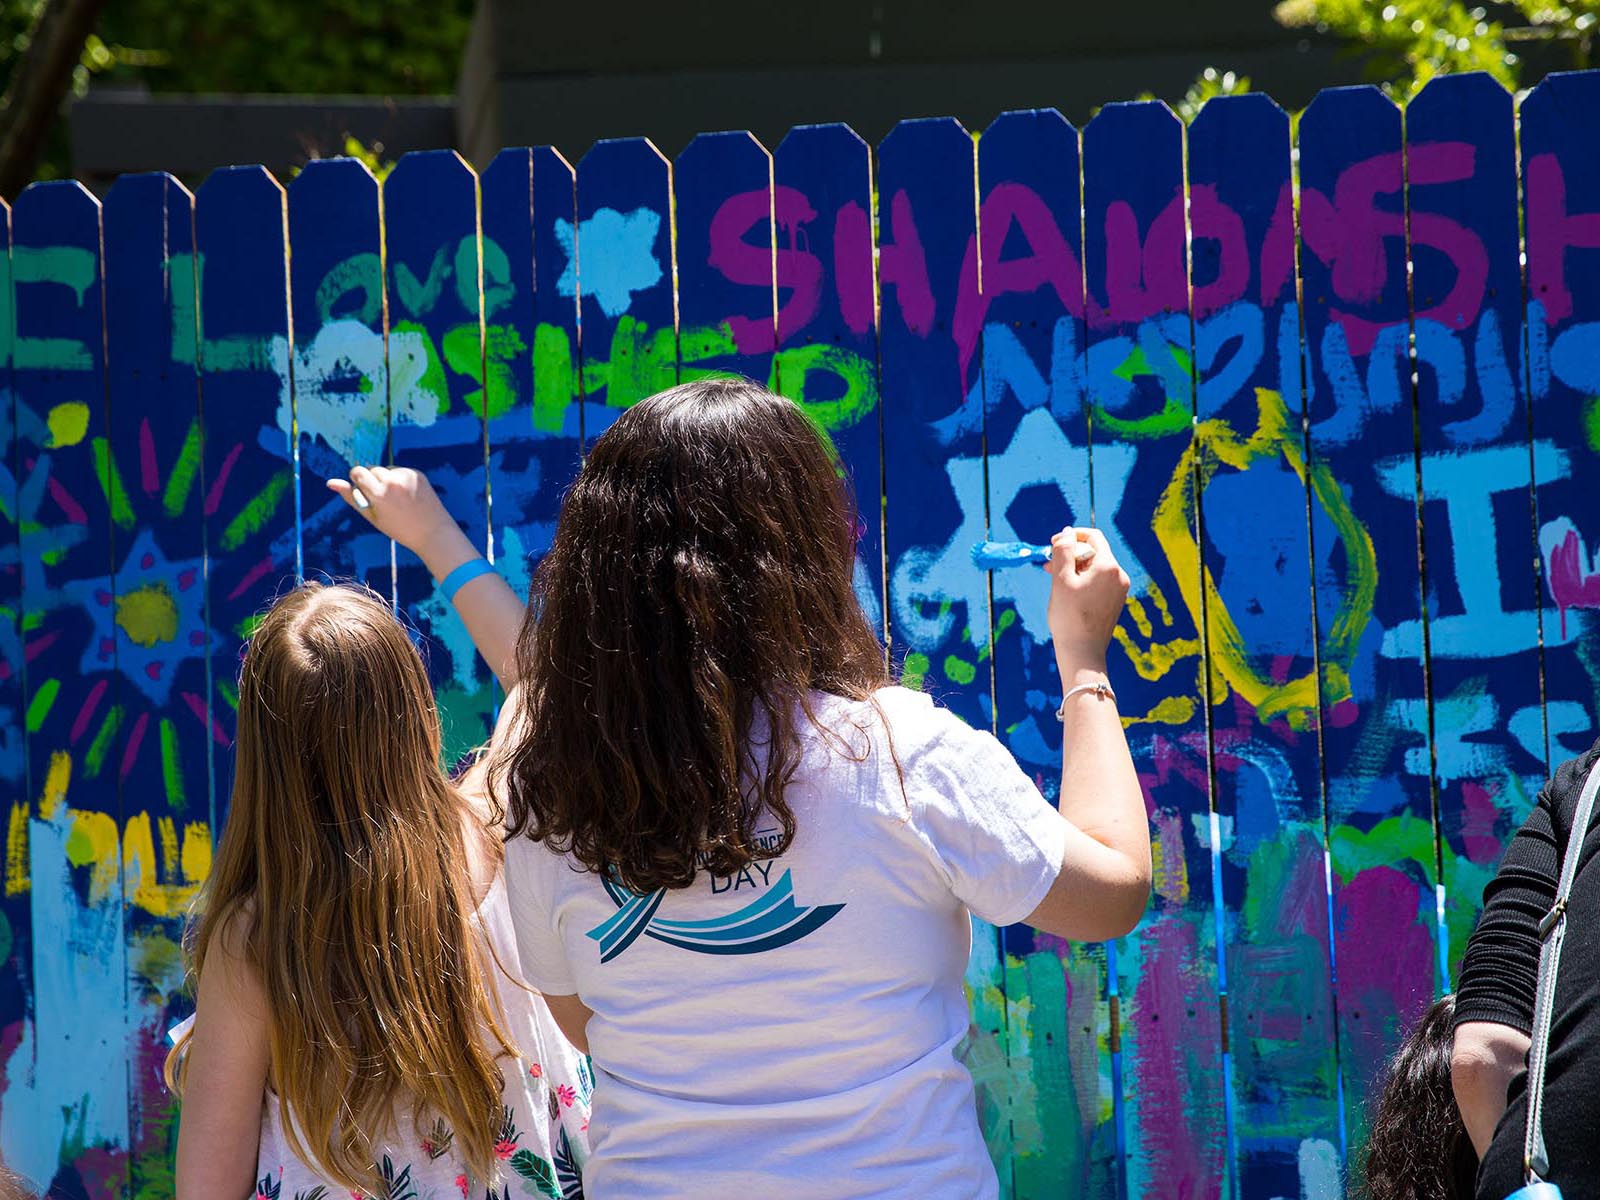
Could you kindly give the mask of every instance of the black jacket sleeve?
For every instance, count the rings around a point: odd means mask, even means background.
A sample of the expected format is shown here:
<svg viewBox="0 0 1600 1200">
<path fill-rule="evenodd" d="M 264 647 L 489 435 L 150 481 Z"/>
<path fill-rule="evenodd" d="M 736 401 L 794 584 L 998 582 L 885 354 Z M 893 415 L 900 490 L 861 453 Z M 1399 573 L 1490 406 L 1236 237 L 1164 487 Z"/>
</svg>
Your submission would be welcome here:
<svg viewBox="0 0 1600 1200">
<path fill-rule="evenodd" d="M 1600 752 L 1599 743 L 1583 755 L 1564 763 L 1541 792 L 1537 804 L 1508 847 L 1495 877 L 1485 887 L 1483 911 L 1464 955 L 1457 992 L 1455 1025 L 1476 1021 L 1498 1022 L 1528 1034 L 1531 1030 L 1540 951 L 1538 926 L 1554 901 L 1561 865 L 1583 781 Z"/>
</svg>

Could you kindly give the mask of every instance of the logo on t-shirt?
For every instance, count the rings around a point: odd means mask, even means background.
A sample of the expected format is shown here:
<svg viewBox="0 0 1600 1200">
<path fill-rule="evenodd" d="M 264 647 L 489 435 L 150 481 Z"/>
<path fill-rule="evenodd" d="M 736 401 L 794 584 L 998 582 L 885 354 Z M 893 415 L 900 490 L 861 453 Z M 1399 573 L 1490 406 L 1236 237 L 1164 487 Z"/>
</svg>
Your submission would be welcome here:
<svg viewBox="0 0 1600 1200">
<path fill-rule="evenodd" d="M 823 925 L 843 908 L 844 904 L 804 906 L 794 900 L 791 872 L 786 869 L 766 892 L 732 913 L 706 920 L 678 921 L 659 918 L 656 914 L 667 892 L 664 888 L 643 896 L 631 893 L 610 876 L 602 876 L 602 884 L 619 911 L 586 934 L 600 945 L 602 963 L 617 957 L 642 935 L 682 949 L 704 954 L 739 955 L 760 953 L 793 943 Z M 737 890 L 741 884 L 756 885 L 748 870 L 730 879 L 712 877 L 713 894 Z M 773 860 L 761 860 L 753 865 L 763 882 L 770 879 Z"/>
</svg>

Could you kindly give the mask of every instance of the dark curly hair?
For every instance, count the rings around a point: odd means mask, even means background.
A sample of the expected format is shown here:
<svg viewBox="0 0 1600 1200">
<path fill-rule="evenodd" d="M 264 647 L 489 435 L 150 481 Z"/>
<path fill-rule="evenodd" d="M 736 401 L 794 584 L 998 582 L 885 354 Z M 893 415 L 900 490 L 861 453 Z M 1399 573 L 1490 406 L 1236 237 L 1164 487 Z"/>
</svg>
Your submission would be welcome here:
<svg viewBox="0 0 1600 1200">
<path fill-rule="evenodd" d="M 598 438 L 562 507 L 551 549 L 538 568 L 516 655 L 524 709 L 519 728 L 494 768 L 494 791 L 506 809 L 508 834 L 545 842 L 591 872 L 608 873 L 636 894 L 690 885 L 701 868 L 722 877 L 786 850 L 796 829 L 784 792 L 800 760 L 800 716 L 816 725 L 813 692 L 865 699 L 890 682 L 884 651 L 854 595 L 855 507 L 822 434 L 798 406 L 743 378 L 708 378 L 681 385 L 639 402 Z M 782 828 L 779 840 L 756 838 L 757 825 L 769 819 Z"/>
<path fill-rule="evenodd" d="M 1437 1000 L 1414 1026 L 1389 1063 L 1373 1117 L 1366 1153 L 1363 1186 L 1357 1194 L 1365 1200 L 1472 1200 L 1478 1161 L 1455 1102 L 1450 1078 L 1455 1001 L 1453 995 Z"/>
</svg>

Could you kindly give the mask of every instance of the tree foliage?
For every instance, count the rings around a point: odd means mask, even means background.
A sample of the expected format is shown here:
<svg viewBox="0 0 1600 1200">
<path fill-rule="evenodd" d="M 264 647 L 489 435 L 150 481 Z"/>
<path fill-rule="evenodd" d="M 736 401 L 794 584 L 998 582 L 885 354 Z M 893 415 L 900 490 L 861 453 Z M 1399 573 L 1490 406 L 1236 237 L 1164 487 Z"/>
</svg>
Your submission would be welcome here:
<svg viewBox="0 0 1600 1200">
<path fill-rule="evenodd" d="M 1486 7 L 1453 0 L 1282 0 L 1274 11 L 1278 22 L 1291 27 L 1306 27 L 1334 35 L 1364 61 L 1366 76 L 1402 98 L 1412 94 L 1437 74 L 1484 70 L 1512 89 L 1521 83 L 1523 59 L 1518 46 L 1537 44 L 1562 51 L 1566 66 L 1586 67 L 1592 64 L 1595 27 L 1600 18 L 1600 0 L 1571 0 L 1567 3 L 1549 3 L 1544 0 L 1515 0 Z"/>
<path fill-rule="evenodd" d="M 469 0 L 321 0 L 314 6 L 285 4 L 280 0 L 119 0 L 107 8 L 97 35 L 87 42 L 75 82 L 80 93 L 91 77 L 142 83 L 157 91 L 236 93 L 247 92 L 330 94 L 445 94 L 452 93 L 474 6 Z M 0 89 L 27 41 L 28 30 L 43 0 L 0 0 Z"/>
</svg>

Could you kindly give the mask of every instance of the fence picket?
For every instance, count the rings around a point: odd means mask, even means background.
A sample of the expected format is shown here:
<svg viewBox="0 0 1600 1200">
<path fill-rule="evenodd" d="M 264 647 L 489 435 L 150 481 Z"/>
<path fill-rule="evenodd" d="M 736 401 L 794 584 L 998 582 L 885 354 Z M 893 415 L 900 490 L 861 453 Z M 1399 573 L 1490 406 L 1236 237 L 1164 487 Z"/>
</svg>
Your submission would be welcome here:
<svg viewBox="0 0 1600 1200">
<path fill-rule="evenodd" d="M 491 364 L 488 370 L 491 533 L 496 567 L 520 595 L 528 593 L 531 564 L 548 549 L 561 496 L 577 471 L 582 445 L 577 326 L 579 300 L 575 283 L 564 292 L 558 285 L 569 256 L 561 250 L 560 231 L 575 227 L 575 177 L 571 166 L 552 148 L 503 150 L 491 163 L 481 179 L 484 270 L 484 313 Z"/>
<path fill-rule="evenodd" d="M 557 293 L 580 295 L 585 442 L 601 435 L 624 407 L 677 382 L 677 315 L 671 211 L 672 166 L 646 138 L 599 141 L 579 162 L 577 172 L 577 226 L 557 234 L 568 262 L 556 282 Z"/>
<path fill-rule="evenodd" d="M 214 171 L 200 187 L 195 203 L 197 299 L 204 455 L 203 480 L 209 623 L 212 642 L 213 803 L 210 821 L 214 841 L 220 835 L 232 790 L 234 738 L 237 724 L 237 683 L 243 646 L 269 601 L 294 584 L 299 574 L 299 504 L 291 431 L 293 426 L 286 195 L 279 183 L 262 167 L 235 167 Z"/>
<path fill-rule="evenodd" d="M 1193 299 L 1196 336 L 1198 490 L 1201 514 L 1202 595 L 1189 598 L 1190 608 L 1204 607 L 1213 684 L 1212 755 L 1215 792 L 1214 858 L 1220 922 L 1219 990 L 1227 996 L 1225 1063 L 1238 1195 L 1318 1194 L 1314 1179 L 1337 1180 L 1340 1160 L 1332 978 L 1329 951 L 1312 591 L 1288 117 L 1268 97 L 1222 97 L 1207 104 L 1189 129 Z M 1316 486 L 1334 486 L 1324 473 Z"/>
<path fill-rule="evenodd" d="M 1595 736 L 1600 690 L 1594 648 L 1595 609 L 1600 607 L 1600 527 L 1595 522 L 1592 486 L 1600 453 L 1600 373 L 1594 321 L 1600 320 L 1600 255 L 1600 173 L 1594 105 L 1600 98 L 1600 71 L 1550 75 L 1523 100 L 1521 108 L 1521 156 L 1527 263 L 1526 370 L 1531 407 L 1541 584 L 1547 729 L 1551 768 L 1583 751 Z"/>
<path fill-rule="evenodd" d="M 1301 238 L 1311 464 L 1340 481 L 1338 492 L 1316 496 L 1313 519 L 1330 851 L 1342 1100 L 1350 1149 L 1362 1142 L 1365 1104 L 1386 1054 L 1432 997 L 1435 983 L 1435 872 L 1425 684 L 1422 655 L 1407 285 L 1399 109 L 1373 87 L 1352 87 L 1322 92 L 1300 120 Z"/>
<path fill-rule="evenodd" d="M 362 162 L 343 158 L 312 161 L 288 186 L 292 329 L 294 333 L 293 377 L 300 513 L 300 552 L 305 578 L 351 578 L 367 583 L 387 599 L 394 601 L 393 544 L 326 487 L 326 480 L 344 476 L 352 466 L 386 463 L 390 458 L 391 399 L 387 358 L 387 327 L 378 184 Z"/>
<path fill-rule="evenodd" d="M 870 147 L 847 125 L 797 126 L 786 135 L 774 154 L 774 216 L 776 228 L 777 350 L 773 375 L 778 392 L 802 404 L 827 431 L 855 494 L 859 518 L 856 576 L 856 593 L 875 628 L 884 629 L 884 592 L 881 412 L 879 403 L 878 342 L 872 214 L 873 189 Z"/>
<path fill-rule="evenodd" d="M 970 547 L 987 536 L 980 362 L 976 352 L 964 363 L 951 332 L 960 296 L 963 260 L 976 244 L 976 154 L 972 137 L 957 121 L 947 118 L 902 121 L 879 147 L 880 390 L 883 415 L 883 468 L 889 640 L 907 686 L 924 689 L 977 729 L 994 728 L 988 578 L 970 562 Z M 966 975 L 975 1031 L 964 1050 L 977 1086 L 981 1123 L 1000 1172 L 1002 1194 L 1011 1195 L 1011 1089 L 1006 1040 L 1005 966 L 998 930 L 974 916 L 972 958 Z"/>
<path fill-rule="evenodd" d="M 113 521 L 113 606 L 107 632 L 112 633 L 127 730 L 118 776 L 123 832 L 125 939 L 129 950 L 130 1186 L 134 1192 L 170 1185 L 178 1106 L 161 1079 L 168 1031 L 184 986 L 180 949 L 184 917 L 210 865 L 210 647 L 205 612 L 200 410 L 196 374 L 192 196 L 170 175 L 123 176 L 111 189 L 103 211 L 109 407 L 108 472 L 122 480 L 126 519 Z"/>
<path fill-rule="evenodd" d="M 679 378 L 685 381 L 702 375 L 735 372 L 765 384 L 770 381 L 775 340 L 775 310 L 772 157 L 750 133 L 741 131 L 697 135 L 681 153 L 673 167 L 679 329 Z"/>
<path fill-rule="evenodd" d="M 1193 514 L 1184 511 L 1184 492 L 1192 486 L 1192 345 L 1186 275 L 1182 124 L 1164 105 L 1144 103 L 1107 105 L 1085 128 L 1083 138 L 1088 364 L 1094 515 L 1134 582 L 1110 660 L 1133 753 L 1151 807 L 1156 851 L 1155 897 L 1142 927 L 1113 950 L 1122 1011 L 1122 1087 L 1128 1195 L 1178 1194 L 1217 1187 L 1225 1149 L 1209 840 L 1202 836 L 1209 814 L 1200 621 L 1187 605 L 1180 571 L 1197 572 L 1198 564 L 1171 557 L 1167 546 L 1194 542 Z"/>
<path fill-rule="evenodd" d="M 30 185 L 18 198 L 12 212 L 16 336 L 13 355 L 17 403 L 25 727 L 29 785 L 27 809 L 12 811 L 8 834 L 7 892 L 30 896 L 31 926 L 16 949 L 27 954 L 32 988 L 16 1047 L 9 1056 L 5 1102 L 0 1109 L 0 1159 L 41 1190 L 121 1192 L 129 1179 L 128 949 L 125 939 L 118 774 L 125 751 L 130 683 L 117 673 L 111 527 L 132 525 L 124 481 L 115 474 L 107 446 L 101 206 L 79 183 L 60 182 Z M 99 1146 L 94 1156 L 72 1156 L 75 1146 Z"/>
<path fill-rule="evenodd" d="M 21 635 L 23 573 L 20 547 L 18 403 L 12 372 L 15 335 L 11 261 L 11 207 L 0 199 L 0 442 L 5 457 L 0 462 L 0 803 L 8 820 L 8 848 L 16 825 L 27 821 L 30 802 L 23 702 L 24 662 Z M 0 1020 L 26 1014 L 30 1000 L 28 969 L 30 908 L 26 890 L 13 886 L 8 874 L 5 887 L 0 887 Z M 0 1117 L 0 1134 L 3 1138 L 4 1122 Z"/>
<path fill-rule="evenodd" d="M 1528 409 L 1520 371 L 1523 305 L 1519 259 L 1515 134 L 1511 96 L 1488 75 L 1474 74 L 1433 79 L 1406 108 L 1407 204 L 1411 252 L 1430 684 L 1442 878 L 1446 900 L 1441 985 L 1447 990 L 1502 849 L 1526 814 L 1547 770 L 1541 694 L 1537 581 L 1529 567 L 1536 560 Z M 1546 445 L 1537 452 L 1547 464 L 1554 447 Z"/>
<path fill-rule="evenodd" d="M 383 222 L 389 305 L 390 452 L 396 464 L 422 470 L 473 544 L 487 553 L 489 493 L 486 438 L 486 353 L 482 305 L 477 175 L 454 151 L 430 151 L 405 154 L 383 182 Z M 491 671 L 477 653 L 462 621 L 414 554 L 396 546 L 396 606 L 418 630 L 441 718 L 446 762 L 455 763 L 492 732 L 495 697 Z"/>
<path fill-rule="evenodd" d="M 1083 390 L 1084 310 L 1078 133 L 1055 109 L 1003 113 L 978 139 L 980 229 L 977 250 L 963 265 L 963 288 L 953 326 L 961 353 L 981 352 L 990 538 L 1045 543 L 1066 524 L 1090 524 L 1088 429 Z M 1012 1150 L 1017 1196 L 1115 1196 L 1115 1128 L 1110 1119 L 1109 1007 L 1105 995 L 1104 947 L 1039 938 L 1025 925 L 1003 930 L 1012 1112 Z M 1061 728 L 1053 713 L 1062 687 L 1045 617 L 1047 581 L 1037 569 L 992 573 L 995 715 L 997 733 L 1049 798 L 1058 799 L 1061 767 Z"/>
</svg>

